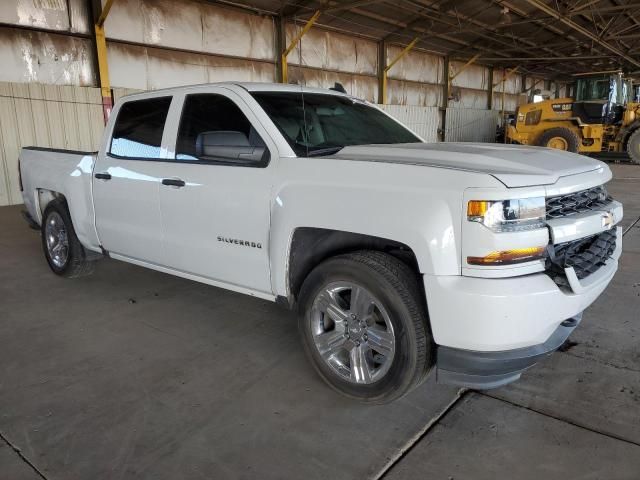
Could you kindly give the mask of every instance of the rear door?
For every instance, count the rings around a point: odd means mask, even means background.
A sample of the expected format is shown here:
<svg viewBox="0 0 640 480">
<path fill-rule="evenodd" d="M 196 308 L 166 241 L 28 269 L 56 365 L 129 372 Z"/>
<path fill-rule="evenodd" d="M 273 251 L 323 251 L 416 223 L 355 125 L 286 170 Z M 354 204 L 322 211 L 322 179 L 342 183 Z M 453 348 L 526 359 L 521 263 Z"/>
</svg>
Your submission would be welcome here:
<svg viewBox="0 0 640 480">
<path fill-rule="evenodd" d="M 187 273 L 269 294 L 271 289 L 268 247 L 270 212 L 270 196 L 273 169 L 269 167 L 270 159 L 278 151 L 253 113 L 237 94 L 224 88 L 209 86 L 205 92 L 184 94 L 181 102 L 177 97 L 171 115 L 171 123 L 177 123 L 175 140 L 168 139 L 168 158 L 162 167 L 163 182 L 160 186 L 160 206 L 163 222 L 163 234 L 167 266 Z"/>
<path fill-rule="evenodd" d="M 97 232 L 102 246 L 112 254 L 120 255 L 131 259 L 163 265 L 162 223 L 159 207 L 159 188 L 162 178 L 157 175 L 157 166 L 163 155 L 162 143 L 165 125 L 172 99 L 171 96 L 159 95 L 154 97 L 128 101 L 112 114 L 116 116 L 110 141 L 99 153 L 94 171 L 93 188 Z"/>
</svg>

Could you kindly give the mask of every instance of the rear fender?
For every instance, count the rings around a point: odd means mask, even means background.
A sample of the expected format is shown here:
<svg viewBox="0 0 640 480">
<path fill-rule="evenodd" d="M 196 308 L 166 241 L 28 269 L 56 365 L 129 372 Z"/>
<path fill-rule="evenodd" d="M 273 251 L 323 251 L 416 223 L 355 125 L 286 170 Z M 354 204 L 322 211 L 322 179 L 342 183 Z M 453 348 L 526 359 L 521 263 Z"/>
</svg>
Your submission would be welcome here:
<svg viewBox="0 0 640 480">
<path fill-rule="evenodd" d="M 94 213 L 92 195 L 92 171 L 95 156 L 90 154 L 82 155 L 75 152 L 48 150 L 24 149 L 21 155 L 21 164 L 23 171 L 24 199 L 30 213 L 40 225 L 43 214 L 48 204 L 55 199 L 63 198 L 66 202 L 75 230 L 79 240 L 85 248 L 95 251 L 101 251 L 94 225 Z"/>
</svg>

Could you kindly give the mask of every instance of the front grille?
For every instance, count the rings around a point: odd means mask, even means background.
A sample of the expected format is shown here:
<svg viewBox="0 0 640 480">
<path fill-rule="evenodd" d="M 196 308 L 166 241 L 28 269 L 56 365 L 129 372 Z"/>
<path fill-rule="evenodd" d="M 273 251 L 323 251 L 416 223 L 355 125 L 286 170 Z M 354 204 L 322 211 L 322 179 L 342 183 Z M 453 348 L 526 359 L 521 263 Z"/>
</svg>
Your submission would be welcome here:
<svg viewBox="0 0 640 480">
<path fill-rule="evenodd" d="M 567 285 L 564 268 L 573 267 L 578 279 L 582 279 L 597 271 L 613 255 L 616 245 L 616 228 L 593 236 L 555 245 L 549 245 L 547 249 L 546 270 L 558 285 Z"/>
<path fill-rule="evenodd" d="M 564 217 L 597 209 L 606 205 L 612 201 L 611 197 L 603 185 L 596 187 L 564 195 L 549 197 L 546 200 L 546 215 L 547 219 L 551 219 Z"/>
</svg>

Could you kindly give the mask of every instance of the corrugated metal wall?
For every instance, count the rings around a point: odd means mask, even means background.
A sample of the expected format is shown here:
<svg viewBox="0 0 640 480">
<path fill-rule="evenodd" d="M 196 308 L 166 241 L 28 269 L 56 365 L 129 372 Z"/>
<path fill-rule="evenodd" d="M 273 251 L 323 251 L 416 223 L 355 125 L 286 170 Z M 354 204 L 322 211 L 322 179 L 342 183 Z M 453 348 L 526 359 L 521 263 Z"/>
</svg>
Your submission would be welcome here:
<svg viewBox="0 0 640 480">
<path fill-rule="evenodd" d="M 2 84 L 0 127 L 0 204 L 20 202 L 17 186 L 17 158 L 20 146 L 29 144 L 81 149 L 96 148 L 102 129 L 100 94 L 96 87 L 97 80 L 90 14 L 87 0 L 1 0 L 0 8 L 0 81 L 12 82 Z M 105 24 L 111 82 L 116 100 L 125 93 L 181 85 L 231 80 L 264 82 L 276 80 L 276 27 L 273 17 L 194 0 L 117 0 Z M 446 107 L 445 139 L 449 141 L 492 141 L 504 93 L 504 109 L 510 112 L 526 100 L 525 88 L 545 88 L 543 79 L 527 77 L 524 89 L 521 75 L 515 74 L 501 82 L 504 71 L 495 68 L 493 76 L 493 111 L 488 111 L 490 68 L 479 65 L 464 66 L 463 62 L 451 61 L 450 70 L 455 77 L 451 85 L 449 100 L 442 97 L 446 80 L 444 57 L 413 49 L 389 70 L 387 99 L 390 104 L 382 107 L 428 141 L 437 141 Z M 289 80 L 310 86 L 328 87 L 340 81 L 349 93 L 373 102 L 378 102 L 378 43 L 314 26 L 289 55 Z M 402 46 L 388 45 L 385 53 L 388 64 L 401 52 Z M 301 26 L 290 23 L 286 25 L 286 40 L 291 40 Z M 546 88 L 554 90 L 555 84 L 547 82 Z"/>
<path fill-rule="evenodd" d="M 393 66 L 389 73 L 387 97 L 390 104 L 401 105 L 416 105 L 426 107 L 432 107 L 443 106 L 444 58 L 434 55 L 419 51 L 411 51 Z M 402 48 L 394 46 L 387 46 L 387 65 L 401 53 Z"/>
<path fill-rule="evenodd" d="M 503 107 L 502 103 L 504 98 L 504 110 L 508 112 L 514 112 L 518 105 L 526 102 L 526 94 L 522 94 L 522 76 L 517 74 L 510 74 L 502 69 L 495 68 L 494 73 L 494 96 L 493 109 L 501 111 Z"/>
<path fill-rule="evenodd" d="M 108 40 L 108 57 L 111 82 L 113 86 L 147 90 L 183 85 L 232 80 L 270 82 L 275 81 L 275 27 L 272 17 L 256 15 L 214 5 L 191 1 L 147 0 L 117 0 L 105 24 Z"/>
<path fill-rule="evenodd" d="M 86 0 L 50 0 L 46 1 L 10 0 L 1 0 L 0 5 L 0 24 L 37 29 L 46 29 L 46 32 L 20 28 L 4 27 L 0 28 L 0 81 L 15 82 L 36 82 L 61 85 L 77 85 L 96 86 L 97 78 L 93 66 L 94 56 L 92 43 L 88 35 L 92 29 Z M 70 36 L 64 33 L 77 35 Z"/>
<path fill-rule="evenodd" d="M 104 130 L 100 90 L 95 88 L 0 82 L 0 110 L 4 113 L 0 117 L 0 206 L 22 203 L 18 180 L 18 159 L 22 146 L 35 146 L 93 151 L 98 149 Z M 383 109 L 413 130 L 427 141 L 436 142 L 440 116 L 437 107 L 381 105 Z M 116 100 L 123 96 L 140 91 L 139 89 L 116 88 L 113 93 Z"/>
<path fill-rule="evenodd" d="M 446 122 L 445 137 L 447 141 L 460 141 L 491 142 L 495 141 L 496 132 L 496 128 L 500 122 L 500 113 L 494 110 L 462 108 L 447 108 L 446 113 Z"/>
<path fill-rule="evenodd" d="M 378 62 L 377 53 L 377 43 L 364 39 L 318 29 L 311 29 L 301 40 L 289 55 L 289 80 L 298 83 L 309 86 L 326 88 L 332 86 L 336 82 L 340 82 L 348 93 L 373 102 L 377 101 L 378 94 L 377 67 Z M 298 25 L 287 25 L 287 42 L 291 41 L 302 27 Z"/>
<path fill-rule="evenodd" d="M 44 85 L 32 83 L 26 84 L 0 82 L 0 161 L 0 205 L 5 205 L 22 203 L 18 180 L 18 158 L 21 147 L 29 145 L 80 150 L 96 150 L 101 140 L 104 126 L 100 90 L 96 88 Z"/>
<path fill-rule="evenodd" d="M 427 142 L 438 142 L 438 132 L 440 121 L 440 114 L 438 107 L 409 106 L 404 105 L 377 105 L 382 109 L 408 127 L 421 137 Z"/>
<path fill-rule="evenodd" d="M 457 108 L 486 109 L 488 105 L 489 75 L 489 68 L 481 65 L 469 65 L 463 70 L 464 63 L 453 61 L 450 66 L 451 73 L 455 76 L 451 84 L 450 95 L 454 98 L 449 100 L 447 106 Z"/>
<path fill-rule="evenodd" d="M 276 26 L 273 17 L 195 0 L 117 0 L 105 23 L 111 84 L 116 87 L 146 90 L 189 84 L 231 80 L 264 82 L 276 80 Z M 0 80 L 15 82 L 37 82 L 51 84 L 97 86 L 90 14 L 87 0 L 2 0 L 0 6 L 0 60 L 4 67 L 0 73 Z M 328 87 L 339 81 L 352 94 L 374 102 L 378 102 L 378 44 L 373 41 L 324 29 L 318 26 L 309 31 L 289 56 L 289 79 L 310 86 Z M 452 61 L 449 69 L 457 75 L 451 86 L 451 99 L 443 99 L 444 57 L 413 49 L 389 70 L 387 100 L 389 104 L 431 107 L 463 107 L 479 109 L 488 107 L 488 67 L 472 65 L 462 70 L 464 62 Z M 505 83 L 505 109 L 513 111 L 522 98 L 519 88 L 520 75 L 512 75 Z M 403 50 L 401 46 L 387 45 L 385 54 L 388 64 Z M 495 86 L 493 109 L 499 110 L 502 106 L 501 84 Z M 302 28 L 300 24 L 288 23 L 285 28 L 288 41 Z M 495 69 L 494 82 L 502 76 L 502 70 Z M 47 30 L 41 31 L 14 28 L 10 25 Z"/>
</svg>

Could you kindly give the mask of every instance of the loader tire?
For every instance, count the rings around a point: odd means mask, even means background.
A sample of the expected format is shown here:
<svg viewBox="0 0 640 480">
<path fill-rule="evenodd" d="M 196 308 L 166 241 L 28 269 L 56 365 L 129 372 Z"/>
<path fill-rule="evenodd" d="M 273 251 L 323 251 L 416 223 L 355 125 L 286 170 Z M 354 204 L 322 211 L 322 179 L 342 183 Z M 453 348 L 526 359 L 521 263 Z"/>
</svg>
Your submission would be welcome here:
<svg viewBox="0 0 640 480">
<path fill-rule="evenodd" d="M 632 162 L 636 164 L 640 164 L 640 127 L 632 133 L 628 139 L 626 147 L 627 152 Z"/>
<path fill-rule="evenodd" d="M 580 140 L 577 134 L 568 128 L 560 127 L 556 127 L 545 131 L 541 134 L 536 143 L 538 146 L 557 149 L 577 153 L 580 145 Z"/>
</svg>

